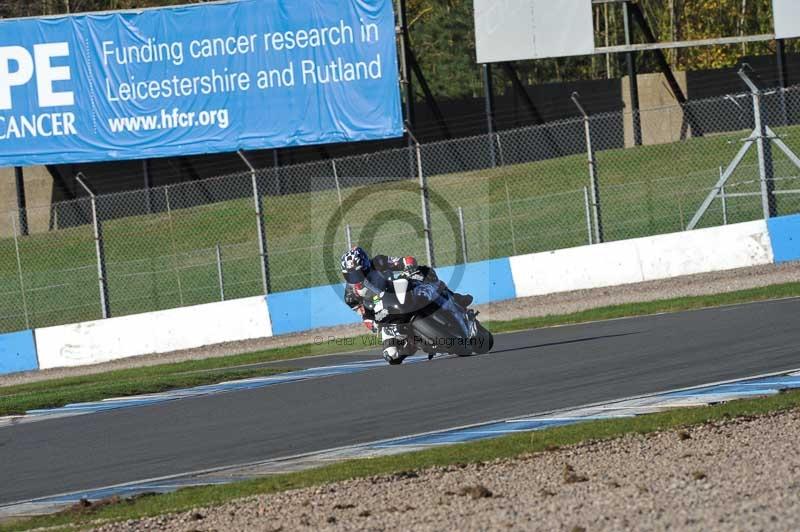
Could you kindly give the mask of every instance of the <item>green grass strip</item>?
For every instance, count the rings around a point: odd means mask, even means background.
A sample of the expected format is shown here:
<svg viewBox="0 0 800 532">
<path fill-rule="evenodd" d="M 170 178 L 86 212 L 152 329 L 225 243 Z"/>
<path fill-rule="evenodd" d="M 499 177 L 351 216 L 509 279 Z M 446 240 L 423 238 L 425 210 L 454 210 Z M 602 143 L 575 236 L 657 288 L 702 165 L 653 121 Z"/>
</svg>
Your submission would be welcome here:
<svg viewBox="0 0 800 532">
<path fill-rule="evenodd" d="M 434 448 L 429 450 L 386 457 L 353 460 L 297 473 L 285 474 L 220 486 L 189 488 L 168 494 L 142 498 L 102 507 L 90 512 L 69 511 L 61 514 L 39 517 L 0 527 L 2 531 L 26 530 L 31 528 L 63 526 L 65 530 L 86 527 L 93 520 L 101 519 L 119 521 L 183 511 L 202 506 L 218 505 L 237 498 L 278 492 L 356 478 L 397 473 L 439 466 L 483 462 L 550 450 L 591 440 L 606 440 L 633 433 L 640 434 L 692 426 L 722 419 L 779 412 L 800 408 L 800 392 L 794 391 L 761 398 L 739 400 L 711 406 L 679 409 L 629 418 L 589 421 L 573 425 L 512 435 L 490 440 Z"/>
<path fill-rule="evenodd" d="M 269 375 L 281 370 L 252 367 L 248 365 L 287 360 L 318 355 L 357 351 L 376 346 L 374 336 L 362 335 L 356 337 L 261 351 L 240 355 L 122 370 L 83 376 L 49 380 L 28 384 L 0 387 L 0 415 L 21 414 L 30 409 L 59 407 L 69 403 L 93 401 L 108 398 L 150 393 L 244 378 Z M 519 319 L 499 322 L 488 322 L 487 326 L 495 333 L 516 331 L 568 324 L 680 311 L 800 296 L 800 283 L 782 284 L 716 295 L 686 297 L 605 307 L 571 314 Z"/>
<path fill-rule="evenodd" d="M 487 322 L 487 326 L 495 333 L 516 331 L 554 326 L 623 318 L 700 309 L 794 297 L 800 296 L 800 282 L 792 282 L 726 293 L 700 296 L 691 296 L 637 303 L 624 304 L 593 309 L 566 315 L 550 315 L 542 317 L 524 318 L 500 322 Z"/>
<path fill-rule="evenodd" d="M 0 416 L 24 414 L 28 410 L 59 407 L 72 403 L 97 401 L 108 398 L 148 394 L 248 378 L 267 376 L 289 371 L 283 368 L 260 368 L 245 370 L 221 370 L 198 373 L 172 373 L 165 371 L 145 375 L 131 370 L 117 371 L 102 374 L 56 380 L 4 388 L 0 388 Z"/>
</svg>

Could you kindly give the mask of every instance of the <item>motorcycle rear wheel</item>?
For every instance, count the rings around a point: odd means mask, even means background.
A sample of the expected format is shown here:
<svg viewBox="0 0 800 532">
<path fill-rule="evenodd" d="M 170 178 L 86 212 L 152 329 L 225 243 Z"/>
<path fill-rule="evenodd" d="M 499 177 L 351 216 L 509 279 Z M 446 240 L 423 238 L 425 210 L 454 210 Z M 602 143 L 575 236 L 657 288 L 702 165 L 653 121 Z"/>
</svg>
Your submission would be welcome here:
<svg viewBox="0 0 800 532">
<path fill-rule="evenodd" d="M 427 342 L 434 341 L 441 338 L 455 338 L 460 336 L 455 335 L 445 327 L 430 317 L 420 319 L 414 320 L 413 325 L 416 332 Z M 455 345 L 451 347 L 444 348 L 440 348 L 434 344 L 429 344 L 434 350 L 442 352 L 446 351 L 461 356 L 466 356 L 471 354 L 471 350 L 466 346 Z"/>
<path fill-rule="evenodd" d="M 481 324 L 478 322 L 478 330 L 477 341 L 473 352 L 476 354 L 485 354 L 490 352 L 493 347 L 494 341 L 492 333 Z"/>
</svg>

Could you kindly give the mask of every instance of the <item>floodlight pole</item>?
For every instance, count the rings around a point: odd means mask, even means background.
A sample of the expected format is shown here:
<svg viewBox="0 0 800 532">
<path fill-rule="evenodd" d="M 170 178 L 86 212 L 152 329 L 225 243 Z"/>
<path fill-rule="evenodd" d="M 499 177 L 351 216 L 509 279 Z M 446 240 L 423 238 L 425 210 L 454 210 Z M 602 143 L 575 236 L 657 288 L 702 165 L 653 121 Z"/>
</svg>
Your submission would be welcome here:
<svg viewBox="0 0 800 532">
<path fill-rule="evenodd" d="M 108 285 L 102 228 L 97 211 L 96 195 L 92 189 L 84 180 L 84 174 L 79 173 L 74 177 L 77 182 L 90 196 L 95 245 L 96 250 L 97 270 L 102 315 L 102 319 L 106 319 L 111 317 Z"/>
<path fill-rule="evenodd" d="M 263 293 L 266 295 L 271 293 L 271 284 L 269 267 L 268 252 L 265 229 L 263 208 L 262 203 L 262 198 L 255 169 L 241 150 L 236 152 L 248 168 L 251 176 L 257 226 L 259 250 L 259 263 L 261 271 Z"/>
<path fill-rule="evenodd" d="M 638 86 L 636 63 L 636 58 L 633 51 L 626 51 L 627 71 L 629 81 L 629 87 L 631 107 L 631 113 L 634 139 L 634 143 L 637 147 L 642 144 L 642 135 Z M 628 1 L 623 2 L 623 13 L 625 40 L 625 44 L 629 47 L 632 43 L 630 17 L 630 6 Z"/>
<path fill-rule="evenodd" d="M 425 235 L 426 250 L 429 267 L 435 267 L 435 259 L 431 223 L 429 191 L 427 183 L 427 179 L 423 171 L 421 155 L 421 146 L 408 124 L 406 126 L 407 133 L 415 146 L 417 169 L 419 181 L 422 205 L 423 223 L 423 227 Z"/>
<path fill-rule="evenodd" d="M 747 75 L 743 66 L 737 73 L 751 91 L 753 105 L 757 148 L 760 179 L 761 183 L 762 205 L 763 214 L 765 219 L 777 216 L 777 204 L 774 192 L 775 187 L 771 143 L 771 139 L 767 131 L 767 125 L 764 119 L 762 108 L 761 91 Z"/>
</svg>

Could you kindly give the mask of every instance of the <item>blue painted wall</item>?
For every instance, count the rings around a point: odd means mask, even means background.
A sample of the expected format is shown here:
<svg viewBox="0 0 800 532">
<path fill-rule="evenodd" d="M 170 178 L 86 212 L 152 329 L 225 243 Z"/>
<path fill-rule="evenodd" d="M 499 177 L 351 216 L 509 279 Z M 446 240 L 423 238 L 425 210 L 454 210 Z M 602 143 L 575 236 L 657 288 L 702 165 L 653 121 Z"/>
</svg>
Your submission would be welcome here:
<svg viewBox="0 0 800 532">
<path fill-rule="evenodd" d="M 480 304 L 516 298 L 509 258 L 502 258 L 475 263 L 469 263 L 465 265 L 444 267 L 436 270 L 439 276 L 453 291 L 473 295 L 475 299 L 475 304 Z"/>
<path fill-rule="evenodd" d="M 33 370 L 38 370 L 38 361 L 35 344 L 34 335 L 33 330 L 26 330 L 24 331 L 9 333 L 0 335 L 0 374 L 5 374 Z"/>
<path fill-rule="evenodd" d="M 268 295 L 267 300 L 274 335 L 288 334 L 318 328 L 357 323 L 361 321 L 359 316 L 343 303 L 344 284 L 332 286 L 322 286 L 286 292 L 280 292 Z M 459 266 L 437 268 L 437 273 L 454 291 L 472 294 L 475 298 L 475 303 L 479 304 L 508 299 L 516 298 L 509 260 L 504 258 Z"/>
<path fill-rule="evenodd" d="M 278 335 L 304 331 L 316 328 L 358 323 L 361 321 L 359 316 L 348 307 L 343 301 L 344 284 L 333 286 L 327 285 L 292 291 L 274 293 L 266 296 L 268 309 L 272 325 L 273 335 Z"/>
<path fill-rule="evenodd" d="M 800 215 L 794 215 L 792 216 L 787 216 L 772 218 L 767 221 L 768 230 L 773 248 L 774 258 L 774 263 L 779 263 L 800 260 Z"/>
</svg>

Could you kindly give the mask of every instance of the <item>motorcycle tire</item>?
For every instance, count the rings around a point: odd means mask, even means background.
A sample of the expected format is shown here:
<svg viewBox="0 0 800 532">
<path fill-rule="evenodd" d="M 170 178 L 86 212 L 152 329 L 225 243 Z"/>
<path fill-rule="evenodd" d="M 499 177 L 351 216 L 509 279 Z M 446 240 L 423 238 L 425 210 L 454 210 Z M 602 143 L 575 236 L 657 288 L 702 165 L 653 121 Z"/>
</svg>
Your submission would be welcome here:
<svg viewBox="0 0 800 532">
<path fill-rule="evenodd" d="M 478 342 L 475 343 L 475 348 L 472 353 L 479 354 L 486 354 L 490 352 L 493 347 L 494 341 L 493 334 L 480 323 L 478 325 Z"/>
<path fill-rule="evenodd" d="M 425 339 L 426 341 L 432 339 L 457 336 L 451 332 L 444 326 L 430 316 L 425 318 L 419 319 L 413 321 L 413 327 L 419 335 Z M 467 356 L 473 353 L 467 346 L 456 346 L 448 347 L 446 351 L 460 356 Z M 433 349 L 438 350 L 434 346 Z"/>
</svg>

